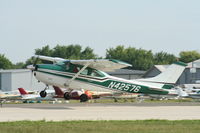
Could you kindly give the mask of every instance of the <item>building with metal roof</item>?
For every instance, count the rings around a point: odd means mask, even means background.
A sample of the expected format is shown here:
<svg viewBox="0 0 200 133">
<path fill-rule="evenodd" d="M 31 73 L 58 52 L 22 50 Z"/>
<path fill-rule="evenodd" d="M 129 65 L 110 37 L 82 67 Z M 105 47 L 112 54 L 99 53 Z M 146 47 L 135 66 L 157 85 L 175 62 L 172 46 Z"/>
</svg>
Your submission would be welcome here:
<svg viewBox="0 0 200 133">
<path fill-rule="evenodd" d="M 21 87 L 26 89 L 29 90 L 40 90 L 45 88 L 45 85 L 41 83 L 38 83 L 36 79 L 33 76 L 31 71 L 27 69 L 15 69 L 11 70 L 0 70 L 0 91 L 14 91 Z"/>
<path fill-rule="evenodd" d="M 106 72 L 110 75 L 115 76 L 120 78 L 129 79 L 136 79 L 140 78 L 144 75 L 146 71 L 137 70 L 127 69 L 118 69 L 113 72 Z"/>
<path fill-rule="evenodd" d="M 177 82 L 177 84 L 200 84 L 200 59 L 189 63 L 188 64 L 188 65 L 182 74 Z M 169 65 L 155 65 L 144 74 L 143 78 L 148 78 L 153 77 L 159 74 L 167 69 Z"/>
</svg>

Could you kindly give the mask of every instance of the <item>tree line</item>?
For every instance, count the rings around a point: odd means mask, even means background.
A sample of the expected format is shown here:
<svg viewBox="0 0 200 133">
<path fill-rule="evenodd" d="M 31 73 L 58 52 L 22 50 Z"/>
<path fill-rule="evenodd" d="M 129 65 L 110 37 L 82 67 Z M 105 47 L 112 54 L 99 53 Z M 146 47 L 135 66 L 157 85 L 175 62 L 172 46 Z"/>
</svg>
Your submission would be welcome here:
<svg viewBox="0 0 200 133">
<path fill-rule="evenodd" d="M 126 47 L 122 45 L 118 45 L 118 46 L 106 49 L 106 54 L 104 58 L 109 59 L 117 59 L 132 64 L 132 69 L 143 70 L 147 70 L 153 66 L 155 64 L 163 65 L 166 64 L 170 64 L 174 62 L 179 60 L 180 61 L 187 63 L 200 59 L 200 53 L 197 51 L 182 51 L 179 53 L 179 57 L 177 57 L 173 54 L 169 54 L 169 53 L 163 51 L 155 53 L 154 54 L 151 50 L 147 50 L 140 48 L 138 49 L 134 47 Z M 53 48 L 50 48 L 49 45 L 43 46 L 45 47 L 35 49 L 35 54 L 38 55 L 42 55 L 54 57 L 58 57 L 68 59 L 101 59 L 104 57 L 100 57 L 96 54 L 95 54 L 93 49 L 89 47 L 84 48 L 80 45 L 58 45 Z M 0 54 L 0 69 L 15 69 L 26 68 L 27 65 L 32 64 L 33 64 L 34 60 L 33 58 L 29 58 L 26 62 L 21 62 L 14 64 L 7 58 L 6 58 L 4 54 Z M 40 63 L 42 62 L 41 60 Z"/>
</svg>

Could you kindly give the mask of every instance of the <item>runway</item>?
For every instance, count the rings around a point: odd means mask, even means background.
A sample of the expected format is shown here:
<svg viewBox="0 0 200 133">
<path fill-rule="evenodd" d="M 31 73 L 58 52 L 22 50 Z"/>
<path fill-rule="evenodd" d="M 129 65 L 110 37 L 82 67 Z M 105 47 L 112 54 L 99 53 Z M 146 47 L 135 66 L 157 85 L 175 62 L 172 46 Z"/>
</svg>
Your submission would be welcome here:
<svg viewBox="0 0 200 133">
<path fill-rule="evenodd" d="M 154 103 L 136 104 L 138 103 L 122 104 L 109 104 L 82 103 L 78 104 L 4 104 L 2 108 L 0 108 L 0 121 L 9 121 L 32 120 L 40 120 L 53 121 L 76 120 L 138 120 L 155 119 L 178 120 L 200 119 L 200 114 L 199 112 L 200 108 L 200 104 L 198 103 Z"/>
</svg>

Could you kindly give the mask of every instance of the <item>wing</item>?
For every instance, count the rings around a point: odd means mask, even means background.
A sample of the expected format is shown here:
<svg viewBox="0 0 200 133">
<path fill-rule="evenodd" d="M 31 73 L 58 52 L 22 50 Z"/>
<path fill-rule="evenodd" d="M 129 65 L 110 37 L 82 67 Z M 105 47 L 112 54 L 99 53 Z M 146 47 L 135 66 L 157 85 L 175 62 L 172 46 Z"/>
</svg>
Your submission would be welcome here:
<svg viewBox="0 0 200 133">
<path fill-rule="evenodd" d="M 72 64 L 85 65 L 88 63 L 90 64 L 87 66 L 98 70 L 105 71 L 112 71 L 116 69 L 125 68 L 123 67 L 133 66 L 129 64 L 118 60 L 110 59 L 98 59 L 96 60 L 69 60 Z"/>
<path fill-rule="evenodd" d="M 44 60 L 46 60 L 54 62 L 54 63 L 59 62 L 71 62 L 69 63 L 85 66 L 86 64 L 90 64 L 87 66 L 98 70 L 105 71 L 112 71 L 116 69 L 125 68 L 123 67 L 133 66 L 129 64 L 118 60 L 112 59 L 99 59 L 83 60 L 68 60 L 60 58 L 54 57 L 49 57 L 45 56 L 35 55 L 34 57 Z"/>
</svg>

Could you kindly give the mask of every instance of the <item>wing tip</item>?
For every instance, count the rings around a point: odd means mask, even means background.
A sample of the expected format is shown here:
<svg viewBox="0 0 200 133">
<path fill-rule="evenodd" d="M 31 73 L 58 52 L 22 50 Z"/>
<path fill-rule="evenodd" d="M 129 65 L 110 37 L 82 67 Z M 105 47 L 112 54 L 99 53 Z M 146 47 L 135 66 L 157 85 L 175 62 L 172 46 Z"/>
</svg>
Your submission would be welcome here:
<svg viewBox="0 0 200 133">
<path fill-rule="evenodd" d="M 179 61 L 172 63 L 174 64 L 186 67 L 188 65 L 186 63 Z"/>
<path fill-rule="evenodd" d="M 128 66 L 132 66 L 132 65 L 123 61 L 118 60 L 114 59 L 109 59 L 109 61 L 111 61 L 115 63 L 122 64 Z"/>
</svg>

